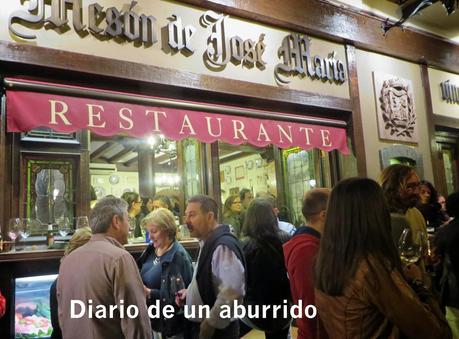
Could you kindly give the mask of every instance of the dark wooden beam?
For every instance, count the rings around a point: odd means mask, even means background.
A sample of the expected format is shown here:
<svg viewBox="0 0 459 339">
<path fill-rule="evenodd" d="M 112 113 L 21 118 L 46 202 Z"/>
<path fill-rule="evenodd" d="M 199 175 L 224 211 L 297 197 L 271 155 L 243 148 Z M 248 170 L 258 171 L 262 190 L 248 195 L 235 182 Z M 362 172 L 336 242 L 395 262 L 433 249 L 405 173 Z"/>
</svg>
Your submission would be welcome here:
<svg viewBox="0 0 459 339">
<path fill-rule="evenodd" d="M 114 163 L 126 156 L 128 154 L 134 151 L 136 149 L 133 147 L 127 147 L 125 148 L 108 159 L 109 164 L 110 163 Z"/>
<path fill-rule="evenodd" d="M 434 115 L 434 122 L 435 126 L 440 126 L 445 127 L 446 130 L 459 130 L 459 120 L 455 118 L 439 115 Z"/>
<path fill-rule="evenodd" d="M 117 146 L 117 143 L 110 141 L 105 143 L 93 152 L 90 154 L 90 158 L 91 162 L 92 162 L 100 158 L 107 152 L 113 148 Z"/>
<path fill-rule="evenodd" d="M 364 177 L 367 175 L 366 160 L 366 156 L 363 131 L 363 127 L 362 114 L 360 105 L 359 84 L 356 56 L 356 48 L 350 45 L 346 45 L 346 55 L 348 68 L 349 86 L 349 91 L 351 100 L 352 114 L 352 120 L 350 124 L 353 152 L 357 160 L 357 167 L 358 175 Z"/>
<path fill-rule="evenodd" d="M 421 65 L 421 74 L 424 91 L 424 96 L 426 104 L 426 113 L 428 133 L 427 138 L 429 142 L 431 154 L 431 160 L 433 172 L 434 180 L 434 185 L 440 193 L 441 192 L 444 196 L 447 192 L 446 187 L 446 179 L 444 174 L 444 170 L 441 163 L 441 153 L 438 149 L 435 136 L 435 118 L 433 108 L 428 69 L 427 65 Z"/>
<path fill-rule="evenodd" d="M 248 155 L 252 155 L 253 153 L 246 152 L 243 152 L 229 156 L 226 156 L 222 161 L 220 157 L 219 156 L 219 161 L 220 165 L 224 164 L 224 163 L 232 161 L 237 159 Z M 261 151 L 262 149 L 258 150 Z"/>
<path fill-rule="evenodd" d="M 130 167 L 130 166 L 138 161 L 138 156 L 135 157 L 123 163 L 123 166 Z"/>
<path fill-rule="evenodd" d="M 410 28 L 394 28 L 385 37 L 381 27 L 386 18 L 378 17 L 353 8 L 346 7 L 321 0 L 285 0 L 281 2 L 261 0 L 177 0 L 181 2 L 259 22 L 271 26 L 277 26 L 295 31 L 301 32 L 341 43 L 350 43 L 357 47 L 417 63 L 422 62 L 452 72 L 459 73 L 459 45 L 442 38 Z"/>
</svg>

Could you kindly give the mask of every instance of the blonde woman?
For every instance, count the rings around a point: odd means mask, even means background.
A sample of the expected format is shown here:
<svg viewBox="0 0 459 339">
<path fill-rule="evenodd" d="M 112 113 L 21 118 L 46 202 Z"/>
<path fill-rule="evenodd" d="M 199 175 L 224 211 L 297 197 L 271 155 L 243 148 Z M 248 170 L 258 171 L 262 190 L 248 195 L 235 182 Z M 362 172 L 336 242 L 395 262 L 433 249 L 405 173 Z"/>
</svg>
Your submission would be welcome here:
<svg viewBox="0 0 459 339">
<path fill-rule="evenodd" d="M 151 319 L 151 323 L 153 332 L 153 338 L 182 338 L 185 324 L 185 320 L 175 303 L 175 295 L 179 289 L 187 288 L 192 278 L 192 262 L 190 256 L 180 243 L 176 239 L 176 228 L 174 215 L 167 208 L 158 208 L 147 215 L 142 221 L 142 225 L 150 234 L 151 242 L 138 260 L 140 272 L 144 285 L 145 292 L 147 299 L 147 305 L 155 304 L 158 299 L 162 308 L 166 305 L 172 305 L 175 310 L 174 318 L 169 319 Z"/>
<path fill-rule="evenodd" d="M 51 336 L 52 339 L 62 338 L 62 335 L 58 320 L 58 307 L 56 294 L 56 290 L 57 278 L 53 283 L 50 288 L 50 303 L 51 321 L 53 329 Z M 73 251 L 88 242 L 92 236 L 92 232 L 90 227 L 82 227 L 84 228 L 77 229 L 71 238 L 68 244 L 65 249 L 64 254 L 64 258 Z"/>
</svg>

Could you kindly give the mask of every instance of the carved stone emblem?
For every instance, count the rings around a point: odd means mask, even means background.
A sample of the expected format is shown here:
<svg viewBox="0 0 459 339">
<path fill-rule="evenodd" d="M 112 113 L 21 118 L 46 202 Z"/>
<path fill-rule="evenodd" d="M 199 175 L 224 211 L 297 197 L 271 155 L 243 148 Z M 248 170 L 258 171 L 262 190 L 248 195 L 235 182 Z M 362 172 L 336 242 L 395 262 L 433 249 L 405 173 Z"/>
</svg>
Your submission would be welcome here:
<svg viewBox="0 0 459 339">
<path fill-rule="evenodd" d="M 416 125 L 417 119 L 415 111 L 413 94 L 411 81 L 394 76 L 374 72 L 375 82 L 375 92 L 377 100 L 377 106 L 379 130 L 380 139 L 385 139 L 410 142 L 417 142 L 417 127 Z"/>
</svg>

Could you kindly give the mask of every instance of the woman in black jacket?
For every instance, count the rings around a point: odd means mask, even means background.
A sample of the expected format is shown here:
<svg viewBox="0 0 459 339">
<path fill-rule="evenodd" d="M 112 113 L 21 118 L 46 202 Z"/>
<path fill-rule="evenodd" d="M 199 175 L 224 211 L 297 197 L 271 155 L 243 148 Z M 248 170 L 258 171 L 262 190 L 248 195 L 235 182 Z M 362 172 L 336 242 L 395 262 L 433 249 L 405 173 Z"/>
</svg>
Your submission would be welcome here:
<svg viewBox="0 0 459 339">
<path fill-rule="evenodd" d="M 175 311 L 174 315 L 170 320 L 163 317 L 159 319 L 151 319 L 151 323 L 153 332 L 153 338 L 166 338 L 170 337 L 179 338 L 183 336 L 185 321 L 183 314 L 175 303 L 175 295 L 179 290 L 187 287 L 191 281 L 193 272 L 192 262 L 190 256 L 180 243 L 176 239 L 176 228 L 174 216 L 167 208 L 159 208 L 147 215 L 142 221 L 143 226 L 149 231 L 151 242 L 138 260 L 138 263 L 142 280 L 143 280 L 145 293 L 147 298 L 147 305 L 155 304 L 159 299 L 161 309 L 167 305 L 172 305 Z"/>
<path fill-rule="evenodd" d="M 254 199 L 248 208 L 244 222 L 243 233 L 247 236 L 243 241 L 243 249 L 247 266 L 247 289 L 244 303 L 246 308 L 258 306 L 262 309 L 262 305 L 271 305 L 270 311 L 267 312 L 267 317 L 262 317 L 250 319 L 246 317 L 241 320 L 240 327 L 240 336 L 244 335 L 254 328 L 265 332 L 265 338 L 287 338 L 290 324 L 290 317 L 283 317 L 282 312 L 278 312 L 277 317 L 273 316 L 272 305 L 283 305 L 290 302 L 290 288 L 286 270 L 282 246 L 278 233 L 278 222 L 271 205 L 266 199 Z"/>
</svg>

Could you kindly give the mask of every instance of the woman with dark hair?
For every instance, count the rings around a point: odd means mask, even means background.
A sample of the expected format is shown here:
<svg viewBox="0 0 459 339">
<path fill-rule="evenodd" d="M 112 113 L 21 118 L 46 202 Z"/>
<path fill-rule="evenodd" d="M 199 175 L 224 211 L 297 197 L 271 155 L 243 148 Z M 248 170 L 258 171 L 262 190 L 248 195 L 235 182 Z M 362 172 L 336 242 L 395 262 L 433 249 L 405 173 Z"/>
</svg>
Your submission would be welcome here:
<svg viewBox="0 0 459 339">
<path fill-rule="evenodd" d="M 391 236 L 391 227 L 390 214 L 382 190 L 374 180 L 363 178 L 352 178 L 339 182 L 332 191 L 329 200 L 326 219 L 315 269 L 316 288 L 315 292 L 317 309 L 330 338 L 451 338 L 451 332 L 437 302 L 419 279 L 422 275 L 419 268 L 415 265 L 409 266 L 402 270 L 402 265 Z"/>
<path fill-rule="evenodd" d="M 122 194 L 121 199 L 125 200 L 128 204 L 128 217 L 130 228 L 130 235 L 133 235 L 135 237 L 142 237 L 142 231 L 139 223 L 136 217 L 141 212 L 142 202 L 139 194 L 135 192 L 126 192 Z"/>
<path fill-rule="evenodd" d="M 244 302 L 246 307 L 252 307 L 264 305 L 271 305 L 271 310 L 267 312 L 267 316 L 254 319 L 243 318 L 240 323 L 240 336 L 244 335 L 254 328 L 264 331 L 266 338 L 287 338 L 290 324 L 290 318 L 284 318 L 279 314 L 277 318 L 273 316 L 272 305 L 283 305 L 291 299 L 289 285 L 281 241 L 278 235 L 278 225 L 277 218 L 273 211 L 272 206 L 266 199 L 255 199 L 250 204 L 245 217 L 243 228 L 244 239 L 242 248 L 246 259 L 247 268 L 247 288 Z"/>
<path fill-rule="evenodd" d="M 427 227 L 431 227 L 436 228 L 440 226 L 449 220 L 444 220 L 443 214 L 441 211 L 441 206 L 438 202 L 438 194 L 436 190 L 433 185 L 429 182 L 424 180 L 420 182 L 419 202 L 416 206 L 423 216 L 426 222 Z"/>
<path fill-rule="evenodd" d="M 226 200 L 224 204 L 223 211 L 223 224 L 231 225 L 234 231 L 234 235 L 238 238 L 240 238 L 241 232 L 241 222 L 240 215 L 242 210 L 242 206 L 241 201 L 239 195 L 230 195 Z"/>
</svg>

